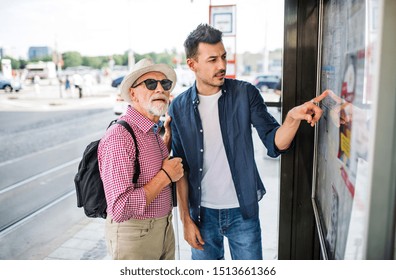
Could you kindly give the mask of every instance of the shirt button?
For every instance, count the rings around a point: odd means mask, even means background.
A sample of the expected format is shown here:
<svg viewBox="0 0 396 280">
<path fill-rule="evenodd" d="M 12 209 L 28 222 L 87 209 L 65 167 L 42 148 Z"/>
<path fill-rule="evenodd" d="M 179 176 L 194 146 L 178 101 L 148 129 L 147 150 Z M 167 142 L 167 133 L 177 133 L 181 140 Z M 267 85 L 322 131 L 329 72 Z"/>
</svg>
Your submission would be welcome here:
<svg viewBox="0 0 396 280">
<path fill-rule="evenodd" d="M 202 133 L 203 131 L 201 128 L 200 132 Z"/>
<path fill-rule="evenodd" d="M 202 172 L 204 170 L 201 168 L 198 170 Z"/>
<path fill-rule="evenodd" d="M 200 149 L 201 152 L 203 152 L 203 149 Z"/>
</svg>

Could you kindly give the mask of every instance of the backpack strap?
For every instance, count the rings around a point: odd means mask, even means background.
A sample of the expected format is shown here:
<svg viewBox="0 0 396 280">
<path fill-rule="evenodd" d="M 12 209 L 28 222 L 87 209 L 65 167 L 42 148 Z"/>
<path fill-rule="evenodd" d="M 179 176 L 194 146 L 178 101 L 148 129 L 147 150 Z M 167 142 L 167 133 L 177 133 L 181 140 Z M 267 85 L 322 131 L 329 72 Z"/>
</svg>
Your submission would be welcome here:
<svg viewBox="0 0 396 280">
<path fill-rule="evenodd" d="M 139 153 L 139 151 L 136 138 L 132 128 L 130 126 L 126 121 L 122 120 L 115 120 L 117 121 L 113 121 L 110 125 L 114 124 L 112 123 L 117 123 L 123 126 L 131 135 L 134 141 L 135 147 L 135 154 L 136 154 L 134 163 L 135 169 L 134 175 L 133 178 L 133 183 L 136 184 L 140 175 Z"/>
</svg>

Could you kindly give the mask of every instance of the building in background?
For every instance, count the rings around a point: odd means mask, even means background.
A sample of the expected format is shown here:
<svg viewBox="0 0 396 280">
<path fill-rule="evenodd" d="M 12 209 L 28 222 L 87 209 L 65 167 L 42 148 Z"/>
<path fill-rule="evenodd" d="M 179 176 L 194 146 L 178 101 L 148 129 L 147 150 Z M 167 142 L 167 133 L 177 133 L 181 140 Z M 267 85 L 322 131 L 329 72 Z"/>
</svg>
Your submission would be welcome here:
<svg viewBox="0 0 396 280">
<path fill-rule="evenodd" d="M 52 56 L 52 50 L 50 47 L 44 46 L 31 46 L 33 47 L 29 47 L 28 54 L 28 58 L 29 60 L 40 59 L 45 57 Z"/>
</svg>

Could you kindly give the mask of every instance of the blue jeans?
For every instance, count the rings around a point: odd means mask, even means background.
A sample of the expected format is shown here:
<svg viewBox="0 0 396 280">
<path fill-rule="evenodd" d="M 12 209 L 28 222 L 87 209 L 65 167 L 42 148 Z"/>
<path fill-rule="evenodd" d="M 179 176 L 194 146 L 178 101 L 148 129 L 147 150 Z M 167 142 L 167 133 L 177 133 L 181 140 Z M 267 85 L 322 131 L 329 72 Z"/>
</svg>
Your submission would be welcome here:
<svg viewBox="0 0 396 280">
<path fill-rule="evenodd" d="M 244 219 L 239 208 L 225 209 L 213 209 L 201 207 L 201 223 L 199 227 L 201 235 L 205 243 L 203 251 L 192 248 L 192 260 L 219 260 L 224 259 L 224 237 L 227 237 L 229 245 L 231 256 L 233 260 L 262 260 L 262 254 L 261 233 L 260 222 L 258 216 L 253 217 L 248 219 Z"/>
</svg>

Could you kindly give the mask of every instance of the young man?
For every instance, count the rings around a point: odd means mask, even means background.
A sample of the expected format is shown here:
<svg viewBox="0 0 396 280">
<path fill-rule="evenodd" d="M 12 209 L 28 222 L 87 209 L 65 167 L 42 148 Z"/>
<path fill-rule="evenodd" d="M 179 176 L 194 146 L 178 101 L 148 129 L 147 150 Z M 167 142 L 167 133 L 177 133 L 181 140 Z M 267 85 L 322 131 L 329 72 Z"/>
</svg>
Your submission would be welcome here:
<svg viewBox="0 0 396 280">
<path fill-rule="evenodd" d="M 262 259 L 261 231 L 258 214 L 258 202 L 266 192 L 261 180 L 255 163 L 252 136 L 252 125 L 255 127 L 270 156 L 275 157 L 288 150 L 302 119 L 314 126 L 323 112 L 315 103 L 323 99 L 327 93 L 290 110 L 282 126 L 270 115 L 258 90 L 251 84 L 243 81 L 226 79 L 226 52 L 222 40 L 222 32 L 208 25 L 201 24 L 189 35 L 184 44 L 188 66 L 195 73 L 196 81 L 193 86 L 173 100 L 169 112 L 172 119 L 172 147 L 174 155 L 182 158 L 185 174 L 177 184 L 180 213 L 184 229 L 184 237 L 192 248 L 192 259 L 224 259 L 224 236 L 228 238 L 232 259 Z"/>
<path fill-rule="evenodd" d="M 166 145 L 159 135 L 161 127 L 160 116 L 166 113 L 169 103 L 169 96 L 176 82 L 176 72 L 168 66 L 163 64 L 155 64 L 144 58 L 136 64 L 131 72 L 124 79 L 121 85 L 121 96 L 130 104 L 125 115 L 120 118 L 128 123 L 133 130 L 139 147 L 135 147 L 131 134 L 122 126 L 117 124 L 110 127 L 100 142 L 98 149 L 98 161 L 107 201 L 106 238 L 108 249 L 114 259 L 170 260 L 175 258 L 175 244 L 171 213 L 172 209 L 171 182 L 176 182 L 183 174 L 183 169 L 180 158 L 169 159 L 169 152 Z M 136 185 L 132 181 L 135 170 L 134 162 L 137 148 L 139 152 L 139 163 L 141 172 Z"/>
</svg>

